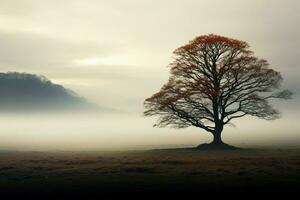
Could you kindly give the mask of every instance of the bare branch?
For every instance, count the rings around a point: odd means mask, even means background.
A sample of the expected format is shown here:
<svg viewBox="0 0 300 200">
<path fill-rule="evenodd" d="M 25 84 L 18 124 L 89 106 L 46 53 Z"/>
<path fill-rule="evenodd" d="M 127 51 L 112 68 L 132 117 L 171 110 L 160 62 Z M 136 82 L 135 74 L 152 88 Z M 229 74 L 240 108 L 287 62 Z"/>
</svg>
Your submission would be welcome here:
<svg viewBox="0 0 300 200">
<path fill-rule="evenodd" d="M 211 34 L 212 35 L 199 36 L 187 44 L 179 48 L 174 51 L 174 60 L 170 65 L 170 77 L 168 82 L 162 87 L 160 91 L 145 100 L 146 111 L 144 112 L 145 116 L 159 115 L 157 126 L 162 127 L 170 125 L 176 128 L 184 128 L 190 126 L 198 127 L 212 133 L 221 132 L 224 126 L 231 123 L 232 120 L 243 117 L 247 115 L 254 116 L 265 119 L 275 119 L 279 117 L 279 112 L 269 104 L 268 99 L 289 99 L 293 94 L 287 90 L 276 92 L 279 88 L 282 81 L 282 78 L 279 72 L 268 68 L 269 63 L 265 60 L 256 58 L 246 42 Z"/>
</svg>

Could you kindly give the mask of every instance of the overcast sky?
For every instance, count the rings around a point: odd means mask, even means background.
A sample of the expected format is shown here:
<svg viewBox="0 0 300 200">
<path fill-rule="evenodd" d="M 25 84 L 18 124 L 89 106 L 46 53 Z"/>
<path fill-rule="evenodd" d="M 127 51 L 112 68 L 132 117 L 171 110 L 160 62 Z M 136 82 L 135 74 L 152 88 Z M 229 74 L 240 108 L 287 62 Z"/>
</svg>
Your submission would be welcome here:
<svg viewBox="0 0 300 200">
<path fill-rule="evenodd" d="M 278 138 L 283 130 L 293 138 L 300 139 L 297 134 L 300 128 L 296 120 L 299 116 L 299 105 L 300 80 L 298 76 L 300 72 L 299 63 L 300 49 L 300 0 L 294 0 L 186 0 L 59 0 L 0 0 L 0 72 L 13 71 L 34 73 L 44 75 L 54 82 L 65 86 L 100 105 L 126 111 L 136 115 L 136 122 L 143 123 L 143 100 L 158 90 L 168 77 L 168 71 L 166 67 L 171 60 L 173 50 L 199 35 L 213 33 L 247 41 L 257 56 L 268 60 L 272 68 L 281 72 L 285 80 L 284 87 L 291 89 L 295 94 L 294 99 L 287 102 L 280 103 L 279 107 L 283 113 L 283 119 L 272 122 L 272 127 L 278 131 Z M 252 132 L 241 122 L 233 131 L 240 132 Z M 140 131 L 148 129 L 155 132 L 148 122 L 141 126 Z M 180 138 L 181 143 L 190 143 L 198 133 L 185 140 Z M 257 123 L 263 126 L 268 126 L 262 122 L 254 120 L 250 123 Z M 129 133 L 134 127 L 135 121 L 131 121 L 133 125 L 127 127 Z"/>
</svg>

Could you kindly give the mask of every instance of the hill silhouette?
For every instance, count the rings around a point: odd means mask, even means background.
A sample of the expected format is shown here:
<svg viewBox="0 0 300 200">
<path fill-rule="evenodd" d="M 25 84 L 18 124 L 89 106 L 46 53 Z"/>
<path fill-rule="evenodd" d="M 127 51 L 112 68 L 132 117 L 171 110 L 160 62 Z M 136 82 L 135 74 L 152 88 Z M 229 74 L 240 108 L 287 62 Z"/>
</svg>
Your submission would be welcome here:
<svg viewBox="0 0 300 200">
<path fill-rule="evenodd" d="M 76 110 L 95 109 L 97 106 L 94 104 L 90 103 L 84 98 L 77 95 L 76 93 L 69 89 L 67 89 L 60 85 L 52 83 L 51 81 L 44 76 L 26 73 L 12 72 L 5 73 L 0 73 L 0 105 L 1 111 L 31 111 L 68 110 Z"/>
</svg>

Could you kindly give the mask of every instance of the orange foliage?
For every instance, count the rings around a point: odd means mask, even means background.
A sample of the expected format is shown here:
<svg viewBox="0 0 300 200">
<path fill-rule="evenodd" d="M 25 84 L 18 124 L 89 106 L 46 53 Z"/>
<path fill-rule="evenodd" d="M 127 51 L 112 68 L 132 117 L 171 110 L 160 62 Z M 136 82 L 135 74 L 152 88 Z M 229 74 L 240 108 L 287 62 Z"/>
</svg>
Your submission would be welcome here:
<svg viewBox="0 0 300 200">
<path fill-rule="evenodd" d="M 268 61 L 255 57 L 246 42 L 217 35 L 210 34 L 197 37 L 189 43 L 178 48 L 174 52 L 174 60 L 170 65 L 170 77 L 167 83 L 156 93 L 145 100 L 145 115 L 161 115 L 157 125 L 163 126 L 170 125 L 180 128 L 191 126 L 199 127 L 213 133 L 222 130 L 224 125 L 230 122 L 232 119 L 241 117 L 245 115 L 250 115 L 267 119 L 274 119 L 278 117 L 278 112 L 270 106 L 267 100 L 271 98 L 281 98 L 286 99 L 290 97 L 291 93 L 287 91 L 272 93 L 275 90 L 279 88 L 282 78 L 279 72 L 268 68 Z M 215 126 L 208 126 L 207 122 L 215 124 Z"/>
</svg>

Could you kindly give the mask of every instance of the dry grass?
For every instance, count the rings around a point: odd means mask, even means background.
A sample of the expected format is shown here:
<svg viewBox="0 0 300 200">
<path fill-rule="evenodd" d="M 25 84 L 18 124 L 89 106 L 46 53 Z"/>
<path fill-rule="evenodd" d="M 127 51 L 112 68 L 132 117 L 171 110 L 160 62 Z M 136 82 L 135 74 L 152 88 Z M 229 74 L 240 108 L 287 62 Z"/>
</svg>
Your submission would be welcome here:
<svg viewBox="0 0 300 200">
<path fill-rule="evenodd" d="M 176 149 L 178 150 L 159 150 L 140 152 L 21 152 L 0 152 L 0 191 L 25 191 L 28 195 L 34 191 L 56 191 L 77 193 L 75 191 L 93 192 L 107 194 L 117 192 L 133 192 L 137 193 L 158 192 L 176 192 L 222 191 L 234 189 L 239 191 L 248 190 L 249 188 L 269 190 L 276 190 L 276 188 L 295 190 L 299 188 L 300 178 L 300 150 L 249 150 L 223 151 L 203 151 Z"/>
</svg>

